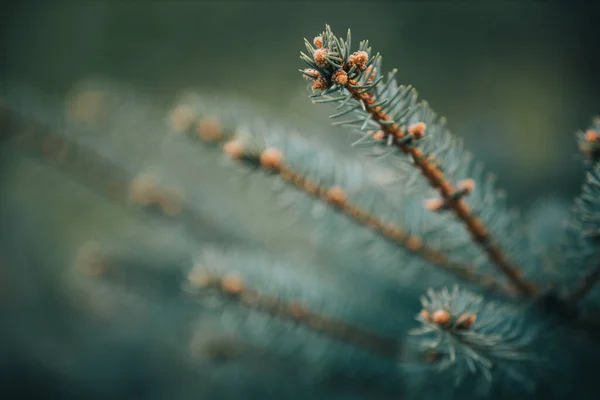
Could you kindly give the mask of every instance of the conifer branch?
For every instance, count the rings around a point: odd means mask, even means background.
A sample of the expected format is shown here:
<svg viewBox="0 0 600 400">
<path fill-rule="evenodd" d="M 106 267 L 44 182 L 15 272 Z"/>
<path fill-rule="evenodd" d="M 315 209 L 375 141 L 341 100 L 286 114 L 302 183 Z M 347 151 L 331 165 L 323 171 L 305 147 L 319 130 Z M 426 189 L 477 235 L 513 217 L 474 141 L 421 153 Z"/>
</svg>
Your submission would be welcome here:
<svg viewBox="0 0 600 400">
<path fill-rule="evenodd" d="M 356 345 L 375 352 L 385 357 L 396 358 L 400 349 L 400 344 L 397 339 L 387 338 L 366 330 L 355 327 L 343 322 L 313 312 L 302 304 L 285 301 L 279 297 L 258 292 L 249 286 L 240 275 L 231 273 L 220 276 L 201 265 L 197 265 L 189 272 L 187 286 L 189 292 L 196 293 L 200 291 L 215 290 L 222 295 L 236 300 L 251 308 L 265 312 L 272 315 L 295 321 L 312 330 L 350 344 Z"/>
<path fill-rule="evenodd" d="M 573 301 L 581 299 L 587 295 L 600 280 L 600 267 L 598 261 L 600 253 L 599 243 L 600 237 L 600 162 L 599 158 L 600 150 L 600 116 L 592 119 L 592 125 L 584 132 L 579 132 L 575 135 L 580 148 L 586 157 L 589 168 L 587 172 L 581 193 L 575 200 L 571 216 L 567 223 L 567 227 L 563 243 L 563 263 L 567 265 L 569 270 L 562 272 L 569 273 L 575 272 L 584 274 L 567 294 L 566 298 Z"/>
<path fill-rule="evenodd" d="M 446 288 L 438 291 L 429 289 L 426 296 L 421 296 L 421 303 L 423 308 L 416 318 L 423 327 L 412 330 L 410 334 L 423 338 L 422 347 L 429 360 L 437 363 L 439 369 L 445 369 L 453 365 L 456 387 L 468 374 L 481 374 L 489 384 L 492 379 L 492 370 L 500 365 L 512 378 L 528 384 L 528 378 L 517 372 L 517 367 L 522 367 L 524 362 L 535 359 L 526 349 L 536 336 L 534 332 L 526 332 L 523 328 L 523 319 L 515 318 L 514 310 L 492 303 L 484 303 L 483 298 L 454 286 L 451 291 Z"/>
<path fill-rule="evenodd" d="M 195 233 L 197 228 L 207 224 L 206 220 L 191 206 L 179 187 L 170 185 L 153 174 L 142 172 L 135 176 L 124 168 L 83 144 L 65 134 L 33 119 L 19 114 L 9 107 L 0 103 L 0 127 L 1 139 L 13 144 L 20 152 L 37 158 L 44 163 L 51 166 L 110 201 L 126 207 L 133 206 L 141 210 L 155 212 L 168 219 L 176 219 L 184 221 L 190 231 Z"/>
<path fill-rule="evenodd" d="M 338 185 L 327 187 L 311 180 L 286 163 L 283 151 L 275 146 L 267 147 L 254 141 L 251 137 L 238 134 L 234 131 L 225 129 L 219 119 L 213 116 L 206 116 L 196 119 L 194 111 L 184 105 L 178 105 L 171 113 L 171 127 L 176 132 L 185 132 L 208 144 L 223 144 L 223 149 L 232 159 L 246 162 L 263 169 L 267 172 L 276 174 L 287 182 L 308 195 L 334 207 L 348 217 L 362 225 L 372 229 L 385 238 L 414 254 L 467 282 L 473 283 L 499 293 L 511 296 L 515 294 L 513 290 L 496 281 L 494 277 L 477 272 L 474 266 L 453 261 L 442 251 L 427 246 L 421 238 L 408 232 L 400 227 L 390 223 L 352 203 L 343 188 Z"/>
<path fill-rule="evenodd" d="M 395 72 L 389 75 L 387 83 L 381 83 L 384 77 L 379 73 L 381 55 L 371 56 L 367 41 L 362 41 L 357 52 L 351 53 L 350 30 L 345 41 L 337 38 L 327 25 L 326 30 L 311 43 L 305 40 L 308 55 L 301 53 L 301 58 L 312 68 L 302 71 L 303 75 L 313 82 L 313 90 L 317 92 L 312 98 L 339 92 L 343 95 L 337 98 L 341 108 L 351 99 L 355 100 L 355 104 L 332 116 L 333 118 L 352 113 L 358 113 L 361 117 L 346 124 L 359 124 L 362 131 L 369 126 L 376 126 L 384 144 L 392 145 L 411 157 L 415 167 L 419 169 L 432 187 L 438 190 L 441 197 L 438 209 L 446 208 L 452 210 L 458 219 L 462 222 L 473 238 L 484 250 L 497 267 L 523 295 L 530 296 L 537 294 L 537 290 L 534 284 L 524 279 L 521 272 L 508 258 L 505 253 L 491 237 L 489 230 L 478 217 L 474 215 L 464 199 L 469 190 L 461 190 L 446 178 L 438 162 L 432 154 L 426 154 L 414 144 L 424 136 L 427 127 L 421 122 L 407 127 L 402 127 L 404 117 L 412 111 L 408 109 L 399 111 L 396 117 L 390 115 L 391 106 L 407 95 L 415 95 L 409 90 L 401 86 L 390 97 L 382 98 L 381 94 L 386 92 Z"/>
</svg>

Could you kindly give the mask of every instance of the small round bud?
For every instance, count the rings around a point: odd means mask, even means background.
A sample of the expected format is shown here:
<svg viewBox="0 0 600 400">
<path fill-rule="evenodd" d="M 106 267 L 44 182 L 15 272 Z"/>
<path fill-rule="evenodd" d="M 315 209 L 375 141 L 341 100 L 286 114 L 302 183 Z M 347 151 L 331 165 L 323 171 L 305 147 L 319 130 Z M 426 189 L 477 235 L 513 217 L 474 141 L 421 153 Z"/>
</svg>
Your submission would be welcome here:
<svg viewBox="0 0 600 400">
<path fill-rule="evenodd" d="M 329 87 L 327 79 L 322 76 L 319 76 L 314 82 L 314 83 L 312 86 L 312 90 L 314 91 L 327 89 L 328 85 Z"/>
<path fill-rule="evenodd" d="M 466 179 L 459 182 L 458 181 L 457 188 L 458 190 L 463 191 L 467 194 L 468 194 L 472 193 L 475 187 L 475 181 L 472 179 Z"/>
<path fill-rule="evenodd" d="M 199 138 L 204 141 L 213 141 L 217 140 L 222 137 L 223 132 L 223 128 L 220 122 L 213 118 L 208 117 L 200 119 L 196 126 L 196 133 Z"/>
<path fill-rule="evenodd" d="M 314 38 L 313 41 L 314 46 L 318 49 L 321 49 L 323 46 L 323 38 L 320 36 L 318 36 Z"/>
<path fill-rule="evenodd" d="M 308 69 L 304 69 L 304 72 L 303 77 L 307 80 L 314 80 L 318 78 L 319 78 L 320 75 L 318 71 L 314 69 L 310 68 L 306 68 Z"/>
<path fill-rule="evenodd" d="M 232 158 L 235 159 L 240 159 L 243 157 L 244 153 L 244 149 L 242 145 L 239 141 L 235 140 L 231 140 L 224 144 L 223 151 L 227 154 Z"/>
<path fill-rule="evenodd" d="M 346 72 L 342 69 L 339 69 L 333 76 L 333 81 L 339 85 L 342 86 L 346 85 L 348 81 L 348 77 Z"/>
<path fill-rule="evenodd" d="M 476 319 L 476 315 L 474 314 L 462 314 L 457 320 L 457 327 L 461 329 L 470 329 L 473 325 Z"/>
<path fill-rule="evenodd" d="M 364 71 L 367 67 L 366 65 L 368 61 L 368 56 L 367 52 L 363 51 L 357 51 L 348 57 L 348 63 L 350 67 L 351 67 L 355 66 L 358 71 Z"/>
<path fill-rule="evenodd" d="M 242 278 L 238 275 L 229 275 L 224 277 L 221 281 L 221 286 L 223 291 L 229 294 L 236 295 L 241 294 L 244 290 L 244 283 Z"/>
<path fill-rule="evenodd" d="M 172 130 L 177 133 L 182 133 L 188 130 L 191 126 L 195 117 L 195 114 L 192 108 L 184 105 L 181 105 L 174 108 L 171 113 L 169 120 L 169 124 Z"/>
<path fill-rule="evenodd" d="M 372 136 L 373 140 L 379 140 L 377 141 L 385 139 L 385 132 L 384 134 L 383 130 L 377 130 Z"/>
<path fill-rule="evenodd" d="M 425 309 L 422 309 L 419 314 L 421 318 L 425 321 L 430 322 L 430 316 L 429 312 Z"/>
<path fill-rule="evenodd" d="M 279 149 L 275 148 L 268 148 L 261 153 L 260 158 L 260 162 L 263 167 L 269 169 L 277 169 L 281 167 L 283 158 L 283 154 Z"/>
<path fill-rule="evenodd" d="M 450 321 L 451 317 L 449 312 L 445 310 L 441 309 L 432 313 L 431 318 L 432 322 L 440 326 L 446 326 Z"/>
<path fill-rule="evenodd" d="M 409 236 L 405 242 L 407 248 L 413 251 L 417 251 L 422 248 L 422 241 L 418 238 L 414 236 Z"/>
<path fill-rule="evenodd" d="M 438 211 L 442 210 L 445 206 L 445 202 L 443 199 L 439 198 L 434 198 L 436 199 L 426 199 L 424 203 L 425 208 L 432 211 Z"/>
<path fill-rule="evenodd" d="M 584 136 L 586 141 L 590 143 L 596 142 L 600 140 L 600 133 L 592 129 L 588 129 L 585 133 L 585 135 Z"/>
<path fill-rule="evenodd" d="M 346 195 L 344 191 L 341 187 L 337 186 L 333 186 L 335 187 L 330 188 L 327 193 L 327 200 L 332 203 L 338 205 L 342 205 L 345 203 L 346 199 Z"/>
<path fill-rule="evenodd" d="M 144 173 L 133 179 L 129 187 L 129 196 L 130 200 L 136 204 L 143 205 L 148 205 L 156 200 L 157 195 L 158 191 L 155 181 L 155 177 L 153 175 Z"/>
<path fill-rule="evenodd" d="M 422 138 L 425 134 L 426 130 L 426 124 L 422 122 L 419 122 L 412 125 L 408 128 L 408 132 L 416 139 L 418 139 Z"/>
<path fill-rule="evenodd" d="M 315 62 L 316 65 L 321 68 L 326 68 L 330 65 L 329 64 L 326 58 L 328 51 L 329 50 L 321 48 L 316 50 L 313 54 L 313 58 Z"/>
</svg>

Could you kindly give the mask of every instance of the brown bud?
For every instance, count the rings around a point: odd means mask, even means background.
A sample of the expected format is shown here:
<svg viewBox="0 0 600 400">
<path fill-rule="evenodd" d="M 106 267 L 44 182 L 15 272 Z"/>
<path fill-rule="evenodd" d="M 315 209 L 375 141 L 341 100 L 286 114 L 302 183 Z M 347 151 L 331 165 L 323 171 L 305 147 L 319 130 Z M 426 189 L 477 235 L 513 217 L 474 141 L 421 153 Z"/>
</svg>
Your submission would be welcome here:
<svg viewBox="0 0 600 400">
<path fill-rule="evenodd" d="M 261 153 L 260 158 L 260 162 L 263 167 L 269 169 L 277 169 L 281 167 L 283 158 L 283 154 L 279 149 L 275 148 L 268 148 Z"/>
<path fill-rule="evenodd" d="M 414 236 L 410 236 L 406 239 L 405 243 L 407 248 L 413 251 L 417 251 L 422 248 L 422 242 L 418 237 Z"/>
<path fill-rule="evenodd" d="M 596 142 L 600 140 L 600 134 L 596 131 L 592 129 L 588 129 L 585 133 L 585 139 L 586 141 L 591 143 Z"/>
<path fill-rule="evenodd" d="M 355 66 L 358 71 L 364 71 L 367 67 L 366 65 L 368 61 L 368 54 L 364 51 L 357 51 L 348 57 L 348 63 L 350 67 Z"/>
<path fill-rule="evenodd" d="M 330 188 L 327 193 L 327 200 L 332 203 L 338 205 L 342 205 L 344 204 L 346 200 L 346 196 L 344 190 L 339 186 L 335 186 L 331 188 Z"/>
<path fill-rule="evenodd" d="M 226 275 L 221 281 L 221 286 L 224 292 L 229 293 L 227 294 L 237 295 L 241 294 L 244 290 L 244 283 L 242 278 L 238 275 Z"/>
<path fill-rule="evenodd" d="M 321 68 L 326 68 L 330 65 L 329 64 L 326 58 L 328 51 L 329 50 L 321 48 L 316 50 L 313 54 L 313 58 L 315 62 L 316 65 Z"/>
<path fill-rule="evenodd" d="M 308 80 L 314 80 L 318 78 L 320 74 L 319 73 L 317 70 L 309 68 L 305 69 L 304 68 L 304 72 L 303 77 Z"/>
<path fill-rule="evenodd" d="M 476 315 L 474 314 L 463 314 L 458 317 L 457 322 L 457 328 L 464 329 L 470 329 L 473 325 L 476 319 Z"/>
<path fill-rule="evenodd" d="M 426 129 L 426 124 L 422 122 L 419 122 L 412 125 L 408 128 L 408 132 L 413 135 L 414 139 L 419 139 L 423 137 L 425 135 Z"/>
<path fill-rule="evenodd" d="M 439 211 L 445 208 L 445 201 L 441 198 L 436 198 L 434 199 L 429 199 L 425 200 L 424 205 L 428 210 L 435 211 Z"/>
<path fill-rule="evenodd" d="M 223 128 L 220 122 L 214 118 L 206 117 L 208 118 L 203 118 L 197 123 L 196 128 L 196 133 L 198 137 L 202 140 L 207 141 L 213 141 L 217 140 L 222 137 L 223 132 Z"/>
<path fill-rule="evenodd" d="M 179 105 L 173 109 L 170 115 L 169 122 L 171 129 L 177 133 L 181 133 L 186 131 L 190 128 L 195 117 L 195 114 L 192 108 L 184 105 Z"/>
<path fill-rule="evenodd" d="M 333 76 L 333 78 L 334 82 L 341 86 L 342 86 L 346 85 L 348 81 L 348 77 L 346 72 L 342 69 L 339 69 Z"/>
<path fill-rule="evenodd" d="M 431 316 L 432 322 L 440 326 L 446 326 L 450 321 L 451 317 L 449 312 L 445 310 L 442 309 L 434 311 Z"/>
<path fill-rule="evenodd" d="M 313 43 L 317 49 L 321 49 L 323 46 L 323 38 L 320 36 L 318 36 L 313 39 Z"/>
<path fill-rule="evenodd" d="M 148 205 L 155 202 L 157 198 L 158 190 L 157 186 L 155 182 L 155 177 L 150 174 L 144 173 L 133 179 L 129 187 L 129 197 L 135 204 L 144 205 Z"/>
<path fill-rule="evenodd" d="M 328 83 L 327 79 L 322 76 L 319 76 L 314 82 L 314 83 L 312 86 L 312 90 L 314 91 L 327 89 L 328 85 Z"/>
<path fill-rule="evenodd" d="M 425 309 L 422 309 L 419 314 L 421 318 L 425 321 L 430 322 L 430 316 L 429 312 Z"/>
<path fill-rule="evenodd" d="M 239 141 L 235 140 L 232 140 L 225 143 L 223 148 L 224 152 L 234 159 L 241 159 L 244 154 L 244 149 L 242 145 Z"/>
<path fill-rule="evenodd" d="M 461 181 L 457 183 L 457 189 L 461 191 L 463 191 L 467 194 L 471 194 L 475 187 L 475 182 L 474 180 L 469 178 Z"/>
<path fill-rule="evenodd" d="M 384 134 L 383 130 L 377 130 L 372 136 L 373 139 L 376 140 L 383 140 L 385 137 L 385 132 Z"/>
</svg>

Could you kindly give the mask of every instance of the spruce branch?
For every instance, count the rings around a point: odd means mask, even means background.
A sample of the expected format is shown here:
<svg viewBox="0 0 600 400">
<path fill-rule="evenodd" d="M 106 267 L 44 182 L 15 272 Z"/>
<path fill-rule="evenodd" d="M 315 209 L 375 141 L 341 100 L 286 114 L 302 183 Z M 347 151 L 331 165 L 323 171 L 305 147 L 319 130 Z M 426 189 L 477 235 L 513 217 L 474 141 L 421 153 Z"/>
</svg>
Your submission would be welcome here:
<svg viewBox="0 0 600 400">
<path fill-rule="evenodd" d="M 487 382 L 491 382 L 493 369 L 497 366 L 501 367 L 514 379 L 526 384 L 528 379 L 515 370 L 522 363 L 536 359 L 525 349 L 535 337 L 535 333 L 524 331 L 523 325 L 524 321 L 514 317 L 514 310 L 490 302 L 484 303 L 483 298 L 454 286 L 451 291 L 445 288 L 438 291 L 431 289 L 421 299 L 422 309 L 416 318 L 423 326 L 408 332 L 422 338 L 422 349 L 431 361 L 435 361 L 438 369 L 443 370 L 454 366 L 455 383 L 457 387 L 468 374 L 481 374 Z"/>
<path fill-rule="evenodd" d="M 301 71 L 306 78 L 313 82 L 313 86 L 315 102 L 337 102 L 341 111 L 331 116 L 335 118 L 354 113 L 358 118 L 343 122 L 339 125 L 353 125 L 363 130 L 370 127 L 378 131 L 374 134 L 367 134 L 387 146 L 393 146 L 411 157 L 415 167 L 419 169 L 431 186 L 439 192 L 441 198 L 429 204 L 432 209 L 450 209 L 462 223 L 500 271 L 508 277 L 511 282 L 523 295 L 530 296 L 537 294 L 536 286 L 522 277 L 522 273 L 508 258 L 506 254 L 492 238 L 489 229 L 471 210 L 464 198 L 472 189 L 471 184 L 453 185 L 446 177 L 441 166 L 433 154 L 426 154 L 416 145 L 425 134 L 428 127 L 421 121 L 405 127 L 408 118 L 416 111 L 407 107 L 400 107 L 406 98 L 416 98 L 416 93 L 409 87 L 393 87 L 395 70 L 390 73 L 386 82 L 381 72 L 381 58 L 379 54 L 372 56 L 368 41 L 361 41 L 358 51 L 351 53 L 350 30 L 345 41 L 333 35 L 329 25 L 326 30 L 311 43 L 305 40 L 306 48 L 309 54 L 301 53 L 301 59 L 311 68 Z M 339 97 L 330 97 L 335 93 L 340 93 Z M 391 94 L 389 88 L 395 89 Z"/>
<path fill-rule="evenodd" d="M 356 345 L 377 353 L 382 356 L 396 358 L 400 348 L 399 340 L 382 336 L 374 333 L 351 325 L 345 322 L 321 315 L 311 310 L 303 304 L 285 300 L 275 294 L 267 294 L 258 291 L 249 285 L 239 273 L 229 273 L 220 275 L 198 261 L 189 272 L 184 288 L 190 294 L 205 294 L 209 290 L 216 291 L 219 295 L 236 300 L 250 308 L 299 323 L 306 327 L 319 333 L 350 344 Z"/>
<path fill-rule="evenodd" d="M 366 227 L 370 228 L 386 239 L 400 246 L 409 252 L 450 273 L 465 281 L 470 282 L 493 291 L 510 296 L 514 295 L 514 291 L 497 281 L 494 277 L 478 272 L 475 266 L 451 260 L 443 251 L 427 245 L 426 241 L 398 225 L 388 221 L 355 203 L 343 187 L 338 184 L 325 184 L 323 178 L 317 175 L 315 179 L 311 179 L 287 163 L 285 149 L 281 146 L 267 144 L 249 129 L 226 129 L 221 118 L 214 115 L 199 115 L 188 104 L 178 104 L 171 112 L 171 116 L 185 115 L 185 123 L 181 123 L 171 117 L 171 125 L 175 132 L 184 132 L 206 144 L 222 144 L 224 152 L 234 160 L 242 161 L 279 177 L 302 192 L 335 208 L 351 219 Z M 310 152 L 324 151 L 316 146 Z M 335 160 L 335 156 L 331 154 L 332 162 L 338 164 Z M 286 148 L 295 148 L 289 144 Z"/>
<path fill-rule="evenodd" d="M 560 271 L 565 274 L 581 276 L 568 291 L 566 298 L 574 301 L 582 299 L 592 290 L 600 279 L 600 268 L 598 260 L 600 255 L 600 170 L 600 163 L 598 156 L 600 137 L 600 116 L 592 120 L 592 126 L 584 132 L 578 132 L 576 135 L 580 148 L 586 157 L 590 167 L 586 174 L 585 180 L 580 194 L 575 200 L 571 215 L 566 224 L 566 229 L 562 245 L 562 264 L 568 267 L 568 270 Z"/>
</svg>

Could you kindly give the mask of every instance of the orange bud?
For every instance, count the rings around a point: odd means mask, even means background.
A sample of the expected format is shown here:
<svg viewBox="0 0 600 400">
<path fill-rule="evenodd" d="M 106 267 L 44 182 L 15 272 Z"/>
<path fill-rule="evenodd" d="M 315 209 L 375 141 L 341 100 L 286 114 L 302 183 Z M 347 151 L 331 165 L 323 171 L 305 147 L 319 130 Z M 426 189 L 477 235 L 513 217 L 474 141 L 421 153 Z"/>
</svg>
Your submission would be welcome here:
<svg viewBox="0 0 600 400">
<path fill-rule="evenodd" d="M 314 69 L 308 68 L 306 69 L 304 69 L 305 74 L 303 74 L 303 77 L 308 80 L 312 80 L 317 79 L 320 75 L 318 71 Z"/>
<path fill-rule="evenodd" d="M 238 275 L 229 275 L 224 277 L 221 281 L 221 286 L 224 292 L 234 295 L 240 295 L 244 290 L 244 283 L 242 278 Z"/>
<path fill-rule="evenodd" d="M 462 314 L 457 320 L 457 327 L 461 329 L 470 329 L 473 325 L 476 319 L 476 315 L 474 314 Z"/>
<path fill-rule="evenodd" d="M 319 76 L 314 82 L 312 86 L 312 90 L 314 91 L 327 89 L 326 88 L 328 87 L 328 83 L 327 79 L 321 76 Z"/>
<path fill-rule="evenodd" d="M 418 123 L 412 125 L 408 128 L 408 132 L 413 135 L 414 139 L 419 139 L 423 137 L 425 135 L 426 129 L 426 124 L 422 122 L 418 122 Z"/>
<path fill-rule="evenodd" d="M 376 140 L 383 140 L 385 137 L 385 133 L 381 130 L 377 130 L 372 136 L 373 139 Z"/>
<path fill-rule="evenodd" d="M 367 68 L 366 65 L 368 61 L 368 54 L 364 51 L 357 51 L 348 57 L 348 63 L 350 67 L 355 66 L 358 71 L 363 71 Z"/>
<path fill-rule="evenodd" d="M 321 49 L 323 46 L 323 38 L 320 36 L 318 36 L 313 39 L 313 43 L 317 49 Z"/>
<path fill-rule="evenodd" d="M 429 199 L 425 200 L 424 205 L 426 208 L 432 211 L 438 211 L 442 210 L 445 206 L 445 202 L 443 199 L 439 198 L 434 198 L 436 199 Z"/>
<path fill-rule="evenodd" d="M 414 236 L 409 236 L 405 242 L 407 248 L 413 251 L 417 251 L 422 248 L 422 241 L 418 238 Z"/>
<path fill-rule="evenodd" d="M 223 132 L 223 128 L 219 121 L 213 118 L 207 117 L 208 118 L 203 118 L 197 123 L 196 128 L 196 133 L 199 138 L 205 141 L 213 141 L 218 139 L 222 136 Z"/>
<path fill-rule="evenodd" d="M 588 142 L 596 142 L 600 140 L 600 134 L 596 131 L 592 129 L 588 129 L 585 133 L 585 140 Z"/>
<path fill-rule="evenodd" d="M 458 182 L 457 187 L 458 190 L 466 192 L 466 194 L 471 194 L 475 187 L 475 182 L 474 180 L 469 178 Z"/>
<path fill-rule="evenodd" d="M 342 86 L 346 85 L 348 81 L 348 77 L 346 72 L 342 69 L 339 69 L 333 76 L 333 78 L 334 82 L 341 86 Z"/>
<path fill-rule="evenodd" d="M 338 186 L 333 186 L 335 187 L 330 188 L 327 193 L 327 200 L 334 204 L 338 205 L 342 205 L 344 204 L 346 200 L 346 196 L 344 191 L 342 188 Z"/>
<path fill-rule="evenodd" d="M 425 321 L 430 322 L 430 316 L 429 312 L 425 309 L 422 309 L 419 314 L 421 318 Z"/>
<path fill-rule="evenodd" d="M 329 64 L 326 58 L 328 51 L 329 50 L 322 48 L 315 50 L 314 54 L 313 52 L 313 57 L 316 65 L 321 68 L 326 68 L 330 65 Z"/>
<path fill-rule="evenodd" d="M 244 154 L 244 149 L 242 145 L 239 141 L 235 140 L 231 140 L 226 143 L 225 144 L 223 148 L 224 152 L 234 159 L 241 159 Z"/>
<path fill-rule="evenodd" d="M 192 108 L 184 105 L 180 105 L 173 109 L 170 115 L 169 122 L 171 129 L 177 133 L 181 133 L 187 131 L 190 127 L 195 117 L 195 114 Z"/>
<path fill-rule="evenodd" d="M 451 317 L 449 312 L 445 310 L 441 309 L 436 311 L 432 314 L 431 318 L 434 323 L 438 325 L 443 326 L 447 325 L 450 321 Z"/>
<path fill-rule="evenodd" d="M 272 169 L 277 169 L 281 167 L 283 158 L 283 154 L 279 149 L 275 148 L 268 148 L 261 153 L 260 157 L 260 161 L 261 165 L 265 168 Z"/>
</svg>

